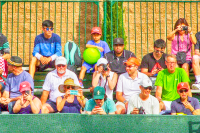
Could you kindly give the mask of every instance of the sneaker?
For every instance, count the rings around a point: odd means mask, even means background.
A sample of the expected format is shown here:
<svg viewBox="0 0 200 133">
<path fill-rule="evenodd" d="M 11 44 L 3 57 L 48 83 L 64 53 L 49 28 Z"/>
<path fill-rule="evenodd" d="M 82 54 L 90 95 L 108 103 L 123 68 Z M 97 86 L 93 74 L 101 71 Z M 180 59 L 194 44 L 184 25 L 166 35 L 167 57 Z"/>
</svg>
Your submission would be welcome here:
<svg viewBox="0 0 200 133">
<path fill-rule="evenodd" d="M 80 83 L 81 88 L 84 88 L 82 80 L 79 80 L 79 85 Z"/>
<path fill-rule="evenodd" d="M 200 90 L 200 83 L 195 83 L 197 84 L 193 84 L 192 87 L 193 90 Z"/>
</svg>

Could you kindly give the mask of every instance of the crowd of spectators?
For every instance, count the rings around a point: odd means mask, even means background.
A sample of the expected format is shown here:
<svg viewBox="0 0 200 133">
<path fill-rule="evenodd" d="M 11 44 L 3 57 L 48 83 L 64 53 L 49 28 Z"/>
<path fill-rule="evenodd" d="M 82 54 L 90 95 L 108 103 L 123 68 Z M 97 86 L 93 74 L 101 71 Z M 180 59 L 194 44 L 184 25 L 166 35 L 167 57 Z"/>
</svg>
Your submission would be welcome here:
<svg viewBox="0 0 200 133">
<path fill-rule="evenodd" d="M 33 56 L 29 68 L 29 73 L 22 69 L 23 62 L 21 58 L 17 56 L 10 56 L 10 51 L 9 44 L 6 37 L 0 33 L 0 88 L 1 92 L 0 97 L 0 103 L 1 111 L 7 110 L 11 114 L 29 114 L 52 113 L 74 113 L 94 115 L 97 114 L 103 115 L 104 114 L 147 114 L 196 115 L 200 115 L 200 107 L 198 99 L 192 97 L 190 86 L 189 71 L 192 67 L 195 75 L 196 83 L 191 87 L 194 89 L 200 89 L 199 46 L 199 41 L 193 33 L 187 22 L 184 18 L 179 18 L 175 24 L 174 30 L 167 35 L 167 39 L 173 42 L 171 45 L 172 49 L 171 54 L 165 54 L 166 42 L 162 39 L 157 39 L 154 43 L 154 51 L 145 55 L 140 63 L 139 59 L 131 51 L 125 50 L 124 40 L 121 38 L 115 38 L 113 41 L 113 49 L 111 52 L 107 43 L 101 40 L 102 32 L 100 27 L 92 27 L 91 34 L 93 39 L 87 42 L 86 48 L 97 48 L 100 52 L 101 58 L 94 64 L 90 64 L 84 61 L 78 78 L 73 71 L 67 69 L 67 60 L 62 55 L 61 39 L 57 34 L 53 33 L 53 22 L 49 20 L 45 20 L 42 24 L 43 33 L 35 37 Z M 42 88 L 43 91 L 40 99 L 34 96 L 34 77 L 35 71 L 42 71 L 49 67 L 56 68 L 47 74 Z M 83 80 L 86 72 L 91 72 L 91 67 L 93 73 L 90 90 L 92 94 L 92 99 L 85 98 L 83 94 Z M 191 53 L 192 49 L 192 45 L 195 45 L 195 54 L 192 59 Z M 155 98 L 150 92 L 155 89 Z M 8 70 L 10 73 L 8 76 Z"/>
</svg>

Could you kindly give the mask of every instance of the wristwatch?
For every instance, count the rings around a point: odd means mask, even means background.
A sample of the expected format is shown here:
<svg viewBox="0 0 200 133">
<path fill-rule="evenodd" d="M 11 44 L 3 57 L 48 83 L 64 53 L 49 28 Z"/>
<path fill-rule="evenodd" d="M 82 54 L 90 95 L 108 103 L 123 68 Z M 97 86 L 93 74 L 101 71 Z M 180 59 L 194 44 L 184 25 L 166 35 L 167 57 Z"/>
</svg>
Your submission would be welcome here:
<svg viewBox="0 0 200 133">
<path fill-rule="evenodd" d="M 129 101 L 125 100 L 123 102 L 124 104 Z"/>
</svg>

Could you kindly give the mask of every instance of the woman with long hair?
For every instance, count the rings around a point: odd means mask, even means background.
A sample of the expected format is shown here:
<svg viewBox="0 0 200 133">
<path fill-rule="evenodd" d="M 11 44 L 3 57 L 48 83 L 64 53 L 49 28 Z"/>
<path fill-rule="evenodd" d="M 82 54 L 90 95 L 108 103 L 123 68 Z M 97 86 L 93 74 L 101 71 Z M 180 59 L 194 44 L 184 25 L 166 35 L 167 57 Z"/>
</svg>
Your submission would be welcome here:
<svg viewBox="0 0 200 133">
<path fill-rule="evenodd" d="M 189 68 L 190 68 L 192 64 L 191 60 L 192 58 L 191 56 L 192 44 L 196 44 L 196 38 L 188 24 L 185 18 L 181 18 L 177 20 L 174 27 L 174 30 L 167 35 L 167 39 L 171 41 L 172 41 L 171 48 L 171 54 L 177 55 L 178 52 L 185 52 L 186 54 L 186 60 L 182 63 L 178 63 L 180 62 L 176 63 L 185 70 L 189 77 Z"/>
</svg>

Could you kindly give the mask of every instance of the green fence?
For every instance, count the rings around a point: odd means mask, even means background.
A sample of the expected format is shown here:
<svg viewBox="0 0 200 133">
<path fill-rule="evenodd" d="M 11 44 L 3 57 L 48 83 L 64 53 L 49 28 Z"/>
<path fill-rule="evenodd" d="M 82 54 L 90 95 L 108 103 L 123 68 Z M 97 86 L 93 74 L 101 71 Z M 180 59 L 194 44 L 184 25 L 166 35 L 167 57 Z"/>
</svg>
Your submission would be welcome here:
<svg viewBox="0 0 200 133">
<path fill-rule="evenodd" d="M 123 37 L 126 42 L 126 49 L 130 50 L 135 53 L 138 58 L 140 59 L 146 54 L 153 51 L 153 44 L 154 40 L 161 38 L 167 41 L 167 47 L 166 51 L 168 54 L 171 50 L 171 42 L 166 40 L 167 35 L 173 28 L 175 23 L 178 18 L 185 17 L 191 27 L 193 32 L 196 33 L 199 29 L 199 11 L 200 1 L 190 1 L 142 0 L 98 0 L 100 1 L 92 0 L 58 0 L 60 1 L 46 0 L 1 0 L 0 5 L 0 31 L 7 36 L 10 44 L 12 55 L 17 55 L 23 58 L 26 65 L 28 65 L 30 60 L 32 51 L 34 46 L 34 40 L 36 35 L 42 33 L 41 26 L 43 20 L 49 19 L 54 22 L 54 32 L 61 36 L 62 46 L 68 41 L 72 40 L 80 46 L 82 52 L 84 51 L 85 45 L 91 38 L 90 32 L 93 26 L 99 26 L 103 28 L 103 35 L 102 39 L 108 42 L 112 50 L 112 40 L 116 37 Z"/>
<path fill-rule="evenodd" d="M 65 132 L 69 133 L 73 132 L 94 133 L 98 132 L 99 133 L 116 133 L 120 132 L 125 133 L 179 133 L 200 133 L 200 116 L 175 116 L 141 115 L 89 115 L 67 114 L 44 114 L 42 115 L 1 115 L 0 128 L 1 126 L 1 132 L 25 132 L 32 133 L 30 132 L 51 133 L 55 133 L 56 132 L 61 133 Z"/>
</svg>

